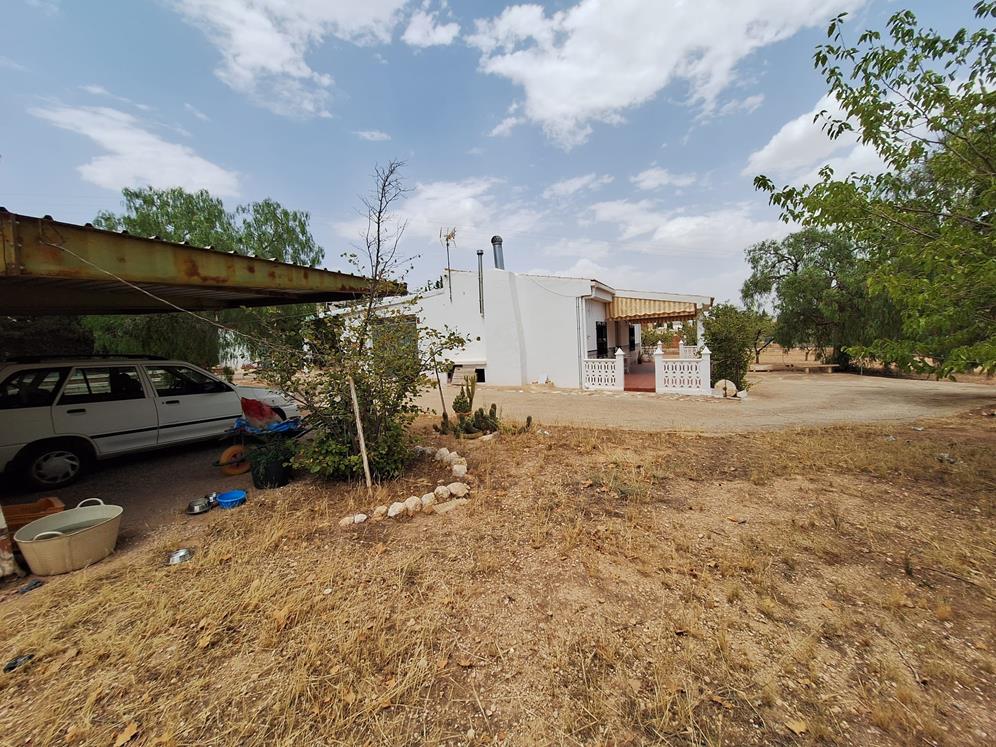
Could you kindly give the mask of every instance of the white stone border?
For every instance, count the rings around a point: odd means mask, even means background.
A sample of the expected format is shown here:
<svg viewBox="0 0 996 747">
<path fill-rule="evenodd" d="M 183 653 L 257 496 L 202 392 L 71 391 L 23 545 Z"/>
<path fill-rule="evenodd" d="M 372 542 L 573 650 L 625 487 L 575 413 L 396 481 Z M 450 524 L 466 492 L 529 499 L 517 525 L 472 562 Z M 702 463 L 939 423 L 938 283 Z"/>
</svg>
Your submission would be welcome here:
<svg viewBox="0 0 996 747">
<path fill-rule="evenodd" d="M 396 501 L 389 505 L 383 504 L 374 508 L 369 515 L 365 513 L 357 513 L 343 517 L 339 522 L 339 526 L 345 528 L 365 523 L 369 520 L 374 522 L 389 518 L 397 519 L 406 516 L 413 516 L 417 513 L 445 513 L 467 503 L 470 488 L 465 482 L 455 482 L 445 485 L 439 485 L 433 491 L 420 496 L 411 495 L 404 501 Z M 455 451 L 451 452 L 445 447 L 434 449 L 430 447 L 416 446 L 415 450 L 420 454 L 433 455 L 434 459 L 450 466 L 452 477 L 463 477 L 467 475 L 467 460 Z"/>
</svg>

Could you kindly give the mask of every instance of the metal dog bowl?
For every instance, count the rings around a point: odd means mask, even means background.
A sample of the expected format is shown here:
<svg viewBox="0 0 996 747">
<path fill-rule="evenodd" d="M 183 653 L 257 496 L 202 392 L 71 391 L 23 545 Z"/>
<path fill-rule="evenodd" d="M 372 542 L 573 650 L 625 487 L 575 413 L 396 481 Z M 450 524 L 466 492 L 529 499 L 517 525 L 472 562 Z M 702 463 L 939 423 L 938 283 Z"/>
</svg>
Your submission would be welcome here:
<svg viewBox="0 0 996 747">
<path fill-rule="evenodd" d="M 213 493 L 200 498 L 195 499 L 189 502 L 186 511 L 187 514 L 194 515 L 205 513 L 211 510 L 217 504 L 216 493 Z"/>
</svg>

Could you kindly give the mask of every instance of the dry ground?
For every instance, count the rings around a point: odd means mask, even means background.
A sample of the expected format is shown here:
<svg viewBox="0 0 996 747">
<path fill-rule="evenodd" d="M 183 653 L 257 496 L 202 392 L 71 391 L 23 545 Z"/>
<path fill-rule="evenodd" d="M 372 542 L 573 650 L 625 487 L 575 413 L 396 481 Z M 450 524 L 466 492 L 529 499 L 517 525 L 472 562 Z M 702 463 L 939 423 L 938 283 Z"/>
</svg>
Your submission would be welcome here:
<svg viewBox="0 0 996 747">
<path fill-rule="evenodd" d="M 440 439 L 422 424 L 421 440 L 466 452 L 473 477 L 473 501 L 451 514 L 339 529 L 335 523 L 346 512 L 370 507 L 360 488 L 302 483 L 259 494 L 239 510 L 177 520 L 139 545 L 85 571 L 54 579 L 36 591 L 0 600 L 0 660 L 34 652 L 35 660 L 0 679 L 0 743 L 113 745 L 133 733 L 131 745 L 708 744 L 989 744 L 996 733 L 996 677 L 994 673 L 996 420 L 979 412 L 915 426 L 863 426 L 727 435 L 645 433 L 554 427 L 484 443 Z M 439 464 L 424 458 L 404 480 L 379 487 L 379 501 L 423 492 L 443 475 Z M 196 549 L 193 562 L 165 567 L 166 552 L 182 544 Z"/>
<path fill-rule="evenodd" d="M 869 422 L 896 422 L 925 417 L 938 417 L 992 404 L 996 397 L 996 379 L 989 378 L 986 384 L 889 378 L 848 374 L 806 374 L 795 372 L 752 373 L 749 395 L 745 401 L 632 392 L 586 391 L 539 385 L 516 388 L 479 386 L 481 401 L 496 402 L 505 417 L 523 419 L 530 414 L 541 423 L 658 431 L 737 432 Z M 420 398 L 421 406 L 440 409 L 438 390 L 428 390 Z M 447 400 L 451 400 L 458 387 L 447 386 Z"/>
</svg>

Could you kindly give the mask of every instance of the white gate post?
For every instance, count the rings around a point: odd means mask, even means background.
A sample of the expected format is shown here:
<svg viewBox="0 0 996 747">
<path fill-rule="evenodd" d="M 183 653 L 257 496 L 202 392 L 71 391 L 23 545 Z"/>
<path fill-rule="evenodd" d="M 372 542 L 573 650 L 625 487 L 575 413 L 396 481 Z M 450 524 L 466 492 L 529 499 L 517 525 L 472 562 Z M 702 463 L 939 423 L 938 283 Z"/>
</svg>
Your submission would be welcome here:
<svg viewBox="0 0 996 747">
<path fill-rule="evenodd" d="M 615 354 L 616 374 L 615 385 L 615 389 L 620 390 L 624 390 L 625 364 L 625 355 L 621 348 L 617 347 Z"/>
<path fill-rule="evenodd" d="M 655 392 L 660 393 L 662 382 L 662 372 L 664 353 L 662 345 L 659 341 L 653 354 L 654 361 L 655 383 Z"/>
<path fill-rule="evenodd" d="M 711 380 L 711 352 L 703 340 L 700 355 L 700 362 L 699 360 L 702 393 L 708 395 L 712 393 Z"/>
</svg>

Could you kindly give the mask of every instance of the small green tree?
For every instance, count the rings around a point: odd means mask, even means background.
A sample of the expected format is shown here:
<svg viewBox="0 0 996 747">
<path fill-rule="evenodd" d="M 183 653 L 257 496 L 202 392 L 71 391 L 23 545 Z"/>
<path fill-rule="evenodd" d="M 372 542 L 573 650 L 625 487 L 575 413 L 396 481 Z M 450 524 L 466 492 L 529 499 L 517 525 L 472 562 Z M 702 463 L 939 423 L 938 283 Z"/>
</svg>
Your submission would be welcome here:
<svg viewBox="0 0 996 747">
<path fill-rule="evenodd" d="M 408 428 L 419 410 L 415 400 L 420 390 L 431 382 L 425 374 L 444 351 L 457 349 L 465 343 L 462 337 L 447 330 L 439 331 L 417 325 L 412 302 L 385 303 L 384 295 L 395 292 L 404 262 L 397 251 L 406 226 L 397 220 L 393 211 L 406 192 L 400 177 L 401 162 L 392 162 L 375 170 L 375 189 L 364 201 L 368 221 L 362 244 L 347 259 L 370 281 L 364 296 L 341 308 L 338 314 L 301 319 L 291 336 L 273 336 L 261 349 L 259 375 L 270 384 L 294 397 L 305 406 L 307 426 L 312 430 L 312 437 L 304 441 L 294 463 L 320 476 L 331 479 L 353 479 L 363 474 L 361 450 L 351 394 L 354 387 L 371 471 L 378 478 L 395 478 L 405 466 L 410 455 Z"/>
<path fill-rule="evenodd" d="M 666 327 L 663 326 L 659 327 L 647 327 L 641 329 L 641 346 L 655 346 L 660 343 L 665 347 L 669 347 L 675 340 L 678 336 L 677 332 Z"/>
<path fill-rule="evenodd" d="M 711 353 L 711 385 L 717 381 L 725 379 L 731 381 L 741 390 L 746 388 L 746 377 L 753 354 L 759 315 L 755 312 L 740 309 L 730 304 L 718 304 L 708 311 L 704 320 L 705 342 Z"/>
</svg>

